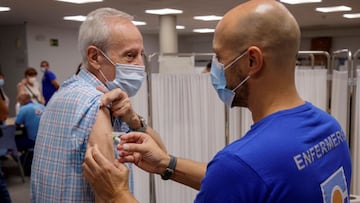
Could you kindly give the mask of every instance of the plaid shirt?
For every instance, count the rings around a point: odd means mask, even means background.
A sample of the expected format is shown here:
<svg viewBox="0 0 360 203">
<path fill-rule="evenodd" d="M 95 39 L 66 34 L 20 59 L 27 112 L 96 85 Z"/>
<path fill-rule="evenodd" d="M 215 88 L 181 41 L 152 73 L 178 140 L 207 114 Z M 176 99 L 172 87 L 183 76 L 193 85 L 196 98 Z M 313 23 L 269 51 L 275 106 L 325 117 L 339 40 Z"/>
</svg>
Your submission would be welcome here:
<svg viewBox="0 0 360 203">
<path fill-rule="evenodd" d="M 83 163 L 89 136 L 96 119 L 96 115 L 99 109 L 100 99 L 103 94 L 95 88 L 98 86 L 104 86 L 94 75 L 85 70 L 81 70 L 78 75 L 73 76 L 62 84 L 61 88 L 55 93 L 46 108 L 41 118 L 33 157 L 31 180 L 31 201 L 38 203 L 42 202 L 46 203 L 53 202 L 95 202 L 95 196 L 87 181 L 83 178 L 81 164 Z"/>
</svg>

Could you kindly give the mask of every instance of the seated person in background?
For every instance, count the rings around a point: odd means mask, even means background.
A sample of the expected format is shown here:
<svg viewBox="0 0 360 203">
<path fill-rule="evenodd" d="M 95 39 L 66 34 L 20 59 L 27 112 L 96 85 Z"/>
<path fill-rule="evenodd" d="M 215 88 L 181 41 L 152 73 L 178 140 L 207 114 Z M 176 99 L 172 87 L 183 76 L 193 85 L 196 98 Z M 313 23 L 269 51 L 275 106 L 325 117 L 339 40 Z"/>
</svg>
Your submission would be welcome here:
<svg viewBox="0 0 360 203">
<path fill-rule="evenodd" d="M 23 126 L 25 130 L 26 134 L 26 136 L 17 136 L 16 140 L 18 149 L 19 151 L 26 150 L 34 148 L 36 138 L 39 124 L 42 113 L 46 107 L 43 105 L 32 101 L 30 95 L 26 93 L 23 93 L 17 97 L 18 100 L 21 106 L 18 114 L 16 117 L 15 124 L 18 126 Z"/>
<path fill-rule="evenodd" d="M 33 151 L 34 147 L 40 120 L 42 114 L 45 108 L 44 104 L 40 104 L 32 101 L 30 95 L 26 93 L 23 93 L 17 97 L 18 100 L 21 106 L 19 112 L 16 117 L 15 123 L 18 127 L 22 127 L 22 134 L 15 137 L 18 150 L 24 154 L 20 158 L 23 165 L 25 175 L 30 176 L 31 172 L 31 168 L 33 156 Z"/>
</svg>

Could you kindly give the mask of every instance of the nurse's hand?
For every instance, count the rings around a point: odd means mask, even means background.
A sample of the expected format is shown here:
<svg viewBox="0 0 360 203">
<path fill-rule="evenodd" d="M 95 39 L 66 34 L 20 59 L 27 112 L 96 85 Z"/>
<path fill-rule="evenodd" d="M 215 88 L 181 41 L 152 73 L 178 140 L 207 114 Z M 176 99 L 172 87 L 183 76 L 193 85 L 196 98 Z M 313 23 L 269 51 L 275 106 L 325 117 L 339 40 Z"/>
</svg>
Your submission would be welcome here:
<svg viewBox="0 0 360 203">
<path fill-rule="evenodd" d="M 170 161 L 170 157 L 167 152 L 160 148 L 158 144 L 154 141 L 152 137 L 144 133 L 138 132 L 131 132 L 120 136 L 121 142 L 118 146 L 119 154 L 119 161 L 123 163 L 128 162 L 136 164 L 140 168 L 148 172 L 160 174 L 164 172 Z"/>
</svg>

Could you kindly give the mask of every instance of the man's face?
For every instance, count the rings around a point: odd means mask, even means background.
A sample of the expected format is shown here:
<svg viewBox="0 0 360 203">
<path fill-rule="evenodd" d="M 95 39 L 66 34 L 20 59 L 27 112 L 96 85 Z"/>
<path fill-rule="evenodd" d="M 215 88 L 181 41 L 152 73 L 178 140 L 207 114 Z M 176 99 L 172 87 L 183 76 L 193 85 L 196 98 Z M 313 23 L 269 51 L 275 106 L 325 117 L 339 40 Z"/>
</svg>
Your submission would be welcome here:
<svg viewBox="0 0 360 203">
<path fill-rule="evenodd" d="M 143 57 L 144 53 L 143 41 L 142 36 L 138 29 L 129 21 L 129 23 L 119 25 L 115 25 L 112 32 L 110 36 L 109 42 L 110 46 L 105 52 L 110 59 L 114 64 L 118 63 L 119 64 L 144 65 Z M 110 80 L 114 80 L 115 76 L 115 70 L 114 65 L 109 62 L 110 61 L 105 61 L 104 65 L 102 66 L 102 70 L 106 77 Z"/>
<path fill-rule="evenodd" d="M 43 63 L 40 64 L 40 67 L 47 69 L 46 70 L 50 67 L 49 66 L 48 64 L 43 62 Z"/>
</svg>

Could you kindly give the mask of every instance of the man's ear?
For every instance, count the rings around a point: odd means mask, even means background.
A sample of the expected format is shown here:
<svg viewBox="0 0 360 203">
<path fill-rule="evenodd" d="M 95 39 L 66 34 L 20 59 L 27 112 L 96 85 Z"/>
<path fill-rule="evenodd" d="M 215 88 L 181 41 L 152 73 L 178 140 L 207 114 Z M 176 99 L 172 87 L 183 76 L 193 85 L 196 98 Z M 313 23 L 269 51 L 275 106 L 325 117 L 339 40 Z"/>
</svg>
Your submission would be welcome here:
<svg viewBox="0 0 360 203">
<path fill-rule="evenodd" d="M 260 72 L 263 67 L 263 54 L 261 50 L 257 47 L 256 46 L 252 46 L 248 48 L 249 62 L 249 69 L 250 67 L 249 74 L 250 76 L 254 76 Z"/>
<path fill-rule="evenodd" d="M 94 45 L 93 47 L 92 45 L 87 48 L 87 57 L 89 65 L 95 69 L 98 70 L 101 68 L 100 61 L 101 63 L 101 54 L 98 49 Z"/>
</svg>

